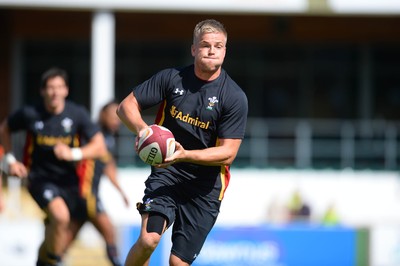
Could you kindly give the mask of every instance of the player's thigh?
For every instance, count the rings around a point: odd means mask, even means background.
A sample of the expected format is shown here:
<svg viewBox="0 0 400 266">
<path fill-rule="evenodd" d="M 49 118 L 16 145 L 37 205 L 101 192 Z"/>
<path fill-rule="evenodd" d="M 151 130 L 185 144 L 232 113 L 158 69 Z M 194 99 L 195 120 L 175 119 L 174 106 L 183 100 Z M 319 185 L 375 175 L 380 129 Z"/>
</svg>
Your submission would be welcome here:
<svg viewBox="0 0 400 266">
<path fill-rule="evenodd" d="M 172 253 L 187 263 L 191 264 L 199 254 L 208 235 L 215 223 L 218 215 L 218 209 L 213 210 L 200 207 L 196 204 L 188 204 L 179 207 L 177 217 L 173 225 L 172 240 L 173 244 L 172 249 Z"/>
<path fill-rule="evenodd" d="M 30 193 L 32 197 L 42 210 L 44 210 L 48 207 L 49 203 L 57 197 L 63 197 L 64 193 L 63 189 L 62 189 L 58 186 L 52 183 L 40 180 L 40 181 L 31 182 L 28 188 Z"/>
</svg>

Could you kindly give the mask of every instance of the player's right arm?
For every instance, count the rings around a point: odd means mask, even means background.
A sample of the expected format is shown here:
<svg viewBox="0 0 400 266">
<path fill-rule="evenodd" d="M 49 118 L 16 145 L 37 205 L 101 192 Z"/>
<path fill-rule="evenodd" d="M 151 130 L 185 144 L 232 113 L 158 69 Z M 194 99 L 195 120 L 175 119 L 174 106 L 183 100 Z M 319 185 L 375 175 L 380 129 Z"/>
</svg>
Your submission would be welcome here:
<svg viewBox="0 0 400 266">
<path fill-rule="evenodd" d="M 14 156 L 11 151 L 12 150 L 11 139 L 11 132 L 9 128 L 7 119 L 4 119 L 0 126 L 0 139 L 1 143 L 3 146 L 5 154 L 3 160 L 4 161 L 3 165 L 4 165 L 6 169 L 2 169 L 8 173 L 6 174 L 19 177 L 26 177 L 28 172 L 27 169 L 24 164 L 16 160 Z"/>
<path fill-rule="evenodd" d="M 141 116 L 140 107 L 138 102 L 135 96 L 134 97 L 134 93 L 130 93 L 119 105 L 118 109 L 117 110 L 117 114 L 120 119 L 128 129 L 140 137 L 139 133 L 148 126 Z"/>
</svg>

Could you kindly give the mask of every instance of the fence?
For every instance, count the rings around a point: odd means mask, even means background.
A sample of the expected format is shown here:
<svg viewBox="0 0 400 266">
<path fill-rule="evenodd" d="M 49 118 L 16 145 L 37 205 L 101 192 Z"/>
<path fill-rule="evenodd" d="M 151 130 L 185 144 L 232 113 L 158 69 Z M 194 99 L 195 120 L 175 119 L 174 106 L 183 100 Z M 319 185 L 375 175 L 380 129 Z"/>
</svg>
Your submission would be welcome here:
<svg viewBox="0 0 400 266">
<path fill-rule="evenodd" d="M 275 168 L 298 168 L 303 169 L 308 168 L 319 169 L 323 168 L 342 169 L 348 168 L 357 169 L 392 170 L 398 170 L 400 165 L 400 151 L 399 140 L 400 121 L 374 120 L 343 120 L 277 119 L 249 118 L 245 137 L 235 161 L 235 166 L 240 167 Z M 144 166 L 135 153 L 134 145 L 136 137 L 122 125 L 117 140 L 117 161 L 120 166 Z M 22 149 L 24 134 L 20 133 L 14 139 L 14 145 L 17 156 Z M 145 117 L 145 121 L 151 125 L 151 117 Z"/>
<path fill-rule="evenodd" d="M 341 120 L 275 119 L 249 118 L 246 135 L 236 159 L 235 166 L 243 167 L 306 168 L 325 168 L 342 169 L 346 168 L 363 169 L 397 170 L 400 164 L 399 159 L 399 137 L 398 133 L 400 125 L 399 121 L 371 120 Z M 122 126 L 118 140 L 118 161 L 120 165 L 132 165 L 139 166 L 143 165 L 134 152 L 134 136 L 126 128 Z M 146 117 L 146 121 L 152 121 Z"/>
</svg>

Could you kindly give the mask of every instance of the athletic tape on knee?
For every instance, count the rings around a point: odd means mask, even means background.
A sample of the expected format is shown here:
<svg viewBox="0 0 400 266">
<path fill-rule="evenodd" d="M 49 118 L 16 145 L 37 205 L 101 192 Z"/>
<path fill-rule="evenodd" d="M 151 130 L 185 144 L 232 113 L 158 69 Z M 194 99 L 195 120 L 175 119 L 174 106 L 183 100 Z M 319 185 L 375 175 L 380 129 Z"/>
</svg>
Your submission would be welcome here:
<svg viewBox="0 0 400 266">
<path fill-rule="evenodd" d="M 148 233 L 154 232 L 159 234 L 160 235 L 161 235 L 164 229 L 164 225 L 166 220 L 164 216 L 160 214 L 156 213 L 150 213 L 148 219 L 147 223 L 146 230 Z"/>
</svg>

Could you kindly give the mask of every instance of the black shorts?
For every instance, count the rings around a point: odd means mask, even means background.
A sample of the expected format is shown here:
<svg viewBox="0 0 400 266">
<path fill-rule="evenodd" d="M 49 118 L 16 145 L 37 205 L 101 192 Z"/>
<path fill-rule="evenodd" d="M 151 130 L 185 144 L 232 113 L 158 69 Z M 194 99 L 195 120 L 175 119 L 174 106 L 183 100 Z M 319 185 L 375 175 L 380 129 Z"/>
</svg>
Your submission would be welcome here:
<svg viewBox="0 0 400 266">
<path fill-rule="evenodd" d="M 58 196 L 62 198 L 65 202 L 70 212 L 71 219 L 79 220 L 80 221 L 84 221 L 91 217 L 93 217 L 99 213 L 104 212 L 104 209 L 98 196 L 96 195 L 89 196 L 85 198 L 80 195 L 79 187 L 63 187 L 50 182 L 40 182 L 36 181 L 29 184 L 28 189 L 31 195 L 35 201 L 41 209 L 45 209 L 52 200 Z"/>
<path fill-rule="evenodd" d="M 145 197 L 143 197 L 143 205 L 140 212 L 155 212 L 164 215 L 167 219 L 168 227 L 173 224 L 172 231 L 172 253 L 184 261 L 191 264 L 199 254 L 208 234 L 214 225 L 218 216 L 221 202 L 218 198 L 221 189 L 217 186 L 202 187 L 196 180 L 184 182 L 180 181 L 176 183 L 176 178 L 169 173 L 165 172 L 163 173 L 153 173 L 146 181 Z"/>
</svg>

